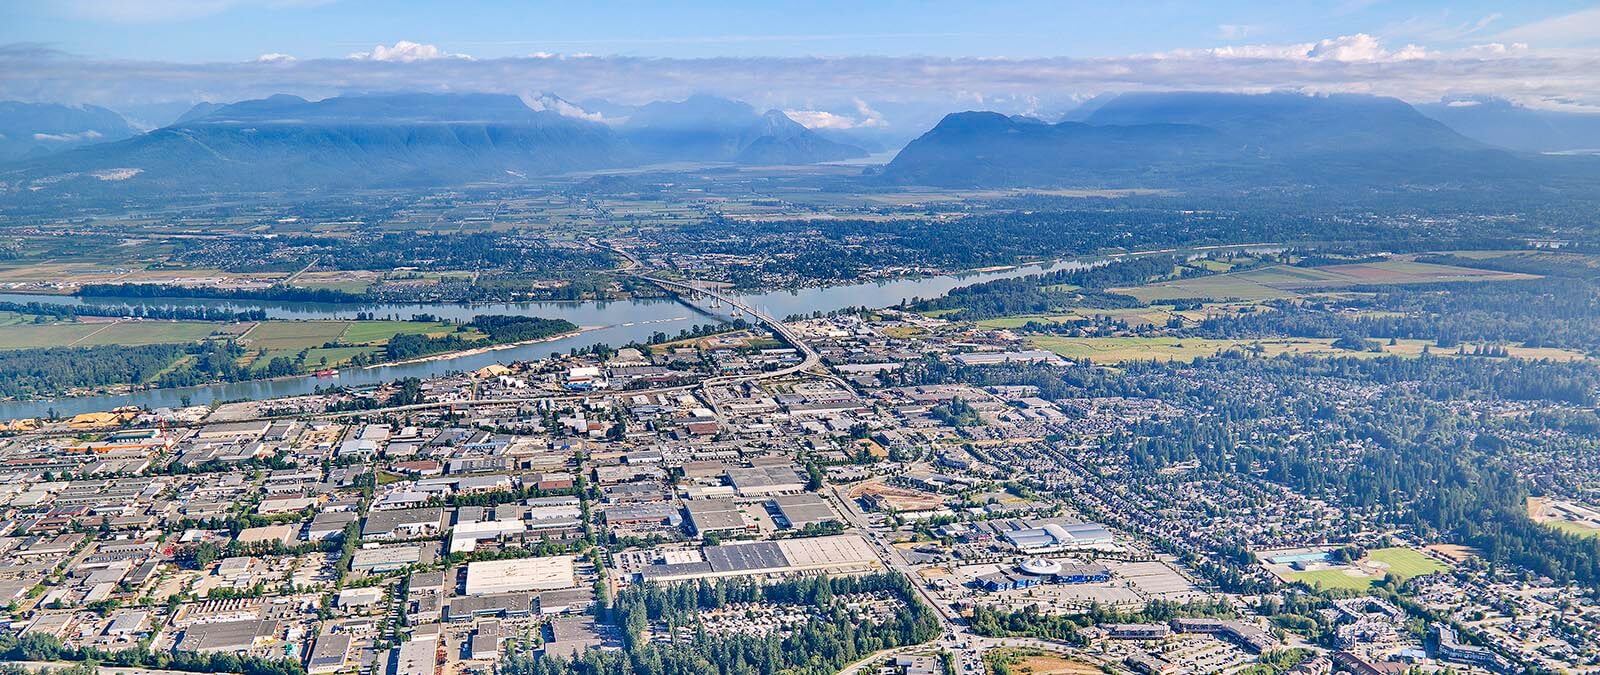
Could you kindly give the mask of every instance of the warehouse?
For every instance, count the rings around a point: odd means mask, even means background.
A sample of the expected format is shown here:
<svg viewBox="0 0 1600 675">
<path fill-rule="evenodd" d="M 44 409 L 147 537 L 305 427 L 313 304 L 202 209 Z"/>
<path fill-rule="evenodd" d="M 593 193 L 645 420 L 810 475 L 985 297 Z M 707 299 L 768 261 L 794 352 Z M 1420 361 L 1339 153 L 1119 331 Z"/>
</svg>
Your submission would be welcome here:
<svg viewBox="0 0 1600 675">
<path fill-rule="evenodd" d="M 467 566 L 466 595 L 480 595 L 526 591 L 537 591 L 569 588 L 576 585 L 573 556 L 552 556 L 546 557 L 473 562 Z"/>
<path fill-rule="evenodd" d="M 881 563 L 865 539 L 857 535 L 838 535 L 778 541 L 744 542 L 705 547 L 698 560 L 686 560 L 648 565 L 640 573 L 641 580 L 668 582 L 732 576 L 778 576 L 808 574 L 845 574 L 866 572 L 881 568 Z"/>
<path fill-rule="evenodd" d="M 676 507 L 667 503 L 646 503 L 644 504 L 620 504 L 607 506 L 602 510 L 603 518 L 608 525 L 615 527 L 660 526 L 676 528 L 682 525 L 682 515 Z"/>
<path fill-rule="evenodd" d="M 754 531 L 754 526 L 740 511 L 735 503 L 729 499 L 705 499 L 686 502 L 685 508 L 688 514 L 688 521 L 693 533 L 700 536 L 713 533 Z"/>
<path fill-rule="evenodd" d="M 728 468 L 726 474 L 729 482 L 741 497 L 756 497 L 790 493 L 798 493 L 804 491 L 807 480 L 791 464 L 744 468 Z"/>
<path fill-rule="evenodd" d="M 481 617 L 522 617 L 531 615 L 535 597 L 531 592 L 514 592 L 479 596 L 472 596 L 451 598 L 445 613 L 446 620 L 454 622 L 466 621 Z"/>
<path fill-rule="evenodd" d="M 259 635 L 272 633 L 272 623 L 254 619 L 238 621 L 196 624 L 185 629 L 176 649 L 180 651 L 200 653 L 231 652 L 241 652 L 250 649 Z"/>
<path fill-rule="evenodd" d="M 350 652 L 351 638 L 350 634 L 338 633 L 336 634 L 325 634 L 318 636 L 307 663 L 306 668 L 308 675 L 320 675 L 334 673 L 344 669 L 347 660 Z"/>
<path fill-rule="evenodd" d="M 375 511 L 370 512 L 362 529 L 361 535 L 363 539 L 404 539 L 426 537 L 436 535 L 442 532 L 445 520 L 443 508 L 430 508 L 402 509 Z"/>
<path fill-rule="evenodd" d="M 772 504 L 788 527 L 795 529 L 803 529 L 809 525 L 820 525 L 832 522 L 838 522 L 839 518 L 831 506 L 820 496 L 808 493 L 794 495 L 784 495 L 773 498 Z"/>
<path fill-rule="evenodd" d="M 399 570 L 410 565 L 422 562 L 425 554 L 422 547 L 417 545 L 408 545 L 404 546 L 392 546 L 377 548 L 363 548 L 354 552 L 350 570 L 358 572 L 367 572 L 377 574 Z"/>
</svg>

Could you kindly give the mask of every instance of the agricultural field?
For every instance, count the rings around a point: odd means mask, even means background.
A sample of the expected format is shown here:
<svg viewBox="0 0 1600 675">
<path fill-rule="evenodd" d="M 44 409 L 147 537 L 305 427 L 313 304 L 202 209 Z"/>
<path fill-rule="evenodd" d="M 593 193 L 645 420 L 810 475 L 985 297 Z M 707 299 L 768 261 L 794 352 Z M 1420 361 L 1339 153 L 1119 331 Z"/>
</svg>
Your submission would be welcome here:
<svg viewBox="0 0 1600 675">
<path fill-rule="evenodd" d="M 106 319 L 77 322 L 56 322 L 40 324 L 14 320 L 0 323 L 0 349 L 24 349 L 67 346 L 123 345 L 132 346 L 167 343 L 192 342 L 208 337 L 222 324 L 192 321 L 161 321 L 149 320 L 127 321 Z"/>
<path fill-rule="evenodd" d="M 1107 317 L 1125 322 L 1131 326 L 1154 325 L 1163 325 L 1174 315 L 1172 306 L 1155 305 L 1145 308 L 1109 309 L 1072 309 L 1059 313 L 1009 316 L 977 321 L 979 327 L 1011 329 L 1019 328 L 1031 322 L 1046 324 L 1076 323 L 1096 317 Z"/>
<path fill-rule="evenodd" d="M 457 328 L 450 323 L 372 320 L 368 321 L 273 321 L 261 322 L 241 337 L 241 343 L 251 350 L 267 350 L 265 355 L 257 356 L 253 351 L 245 363 L 263 365 L 278 357 L 294 359 L 302 350 L 306 352 L 305 364 L 317 367 L 337 367 L 346 363 L 357 354 L 373 352 L 398 334 L 424 334 L 436 336 L 454 332 Z M 462 335 L 469 339 L 483 336 L 474 331 Z M 330 342 L 338 346 L 327 347 Z"/>
<path fill-rule="evenodd" d="M 264 364 L 277 357 L 294 358 L 302 351 L 306 351 L 306 364 L 319 367 L 332 367 L 344 364 L 357 354 L 376 350 L 397 334 L 442 335 L 456 331 L 455 325 L 441 322 L 377 321 L 273 321 L 234 323 L 193 321 L 131 320 L 91 317 L 76 321 L 34 323 L 32 316 L 6 312 L 0 314 L 0 350 L 9 350 L 67 346 L 142 345 L 198 342 L 209 338 L 233 338 L 252 351 L 240 361 L 243 365 Z M 483 336 L 478 332 L 462 334 L 467 340 Z"/>
<path fill-rule="evenodd" d="M 1187 338 L 1163 336 L 1139 337 L 1071 337 L 1038 335 L 1028 337 L 1029 343 L 1036 348 L 1048 350 L 1066 358 L 1087 359 L 1096 364 L 1113 364 L 1131 361 L 1186 361 L 1234 349 L 1258 350 L 1262 356 L 1303 355 L 1375 357 L 1386 355 L 1420 356 L 1426 347 L 1433 355 L 1448 356 L 1455 354 L 1453 350 L 1435 348 L 1430 340 L 1397 340 L 1395 344 L 1381 343 L 1382 352 L 1353 351 L 1334 347 L 1332 338 L 1273 338 L 1256 340 Z M 1510 357 L 1565 361 L 1586 359 L 1588 355 L 1569 349 L 1505 346 Z"/>
<path fill-rule="evenodd" d="M 1301 268 L 1281 265 L 1210 276 L 1169 281 L 1129 288 L 1113 289 L 1113 292 L 1127 294 L 1146 302 L 1184 298 L 1207 298 L 1219 300 L 1265 300 L 1292 297 L 1301 291 L 1355 286 L 1532 279 L 1532 275 L 1417 262 L 1406 260 L 1389 260 L 1381 262 Z"/>
</svg>

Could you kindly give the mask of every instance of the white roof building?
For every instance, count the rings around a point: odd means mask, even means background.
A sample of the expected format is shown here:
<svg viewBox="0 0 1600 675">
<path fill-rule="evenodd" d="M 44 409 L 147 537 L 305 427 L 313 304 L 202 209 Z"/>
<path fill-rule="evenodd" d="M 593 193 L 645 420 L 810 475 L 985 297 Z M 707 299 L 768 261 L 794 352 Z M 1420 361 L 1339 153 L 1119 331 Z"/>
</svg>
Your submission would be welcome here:
<svg viewBox="0 0 1600 675">
<path fill-rule="evenodd" d="M 466 595 L 480 595 L 526 591 L 552 590 L 572 587 L 576 585 L 573 556 L 550 556 L 545 557 L 473 562 L 468 565 L 466 588 Z"/>
</svg>

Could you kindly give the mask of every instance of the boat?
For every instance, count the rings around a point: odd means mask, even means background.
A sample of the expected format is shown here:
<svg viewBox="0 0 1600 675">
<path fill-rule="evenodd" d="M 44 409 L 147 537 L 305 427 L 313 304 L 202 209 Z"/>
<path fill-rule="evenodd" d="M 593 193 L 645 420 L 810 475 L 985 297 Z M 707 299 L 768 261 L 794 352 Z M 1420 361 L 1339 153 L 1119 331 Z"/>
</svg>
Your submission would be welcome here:
<svg viewBox="0 0 1600 675">
<path fill-rule="evenodd" d="M 322 378 L 337 377 L 340 372 L 336 369 L 317 370 L 314 374 L 317 377 Z"/>
</svg>

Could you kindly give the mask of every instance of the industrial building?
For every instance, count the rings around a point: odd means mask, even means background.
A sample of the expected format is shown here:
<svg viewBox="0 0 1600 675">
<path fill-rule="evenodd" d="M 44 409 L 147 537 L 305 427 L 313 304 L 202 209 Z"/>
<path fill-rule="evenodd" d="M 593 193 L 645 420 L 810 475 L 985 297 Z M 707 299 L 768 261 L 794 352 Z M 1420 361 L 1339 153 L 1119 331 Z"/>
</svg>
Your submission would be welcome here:
<svg viewBox="0 0 1600 675">
<path fill-rule="evenodd" d="M 573 556 L 550 556 L 544 557 L 473 562 L 467 566 L 466 595 L 483 595 L 524 591 L 537 591 L 569 588 L 576 585 Z"/>
<path fill-rule="evenodd" d="M 726 474 L 729 482 L 740 497 L 755 497 L 804 492 L 807 480 L 792 465 L 787 464 L 727 469 Z"/>
<path fill-rule="evenodd" d="M 361 535 L 363 539 L 407 539 L 425 537 L 436 535 L 443 531 L 445 520 L 444 509 L 436 507 L 411 509 L 375 510 L 370 512 L 362 528 Z"/>
<path fill-rule="evenodd" d="M 732 576 L 779 576 L 803 574 L 845 574 L 866 572 L 881 568 L 881 562 L 864 538 L 858 535 L 838 535 L 832 536 L 757 542 L 743 542 L 704 547 L 698 560 L 682 560 L 646 566 L 640 573 L 641 580 L 669 582 Z"/>
<path fill-rule="evenodd" d="M 535 596 L 528 592 L 514 592 L 477 596 L 468 596 L 451 598 L 445 613 L 446 620 L 454 622 L 467 621 L 481 617 L 523 617 L 531 615 Z"/>
<path fill-rule="evenodd" d="M 821 525 L 826 523 L 839 521 L 839 516 L 825 499 L 815 494 L 803 493 L 796 495 L 781 495 L 773 498 L 772 503 L 784 523 L 789 527 L 795 529 L 803 529 L 809 525 Z"/>
<path fill-rule="evenodd" d="M 700 536 L 713 533 L 739 532 L 752 531 L 754 527 L 731 499 L 704 499 L 688 501 L 685 506 L 688 516 L 688 522 L 693 533 Z"/>
<path fill-rule="evenodd" d="M 351 635 L 343 633 L 325 634 L 317 637 L 316 641 L 306 664 L 306 672 L 310 675 L 321 675 L 333 673 L 343 670 L 350 653 L 351 643 Z"/>
<path fill-rule="evenodd" d="M 353 555 L 351 565 L 352 571 L 372 573 L 376 574 L 399 570 L 413 564 L 424 562 L 424 547 L 417 545 L 401 545 L 358 549 Z"/>
<path fill-rule="evenodd" d="M 259 636 L 272 634 L 273 623 L 254 619 L 247 620 L 194 624 L 186 628 L 176 648 L 180 651 L 200 653 L 229 652 L 242 652 L 250 649 Z"/>
</svg>

